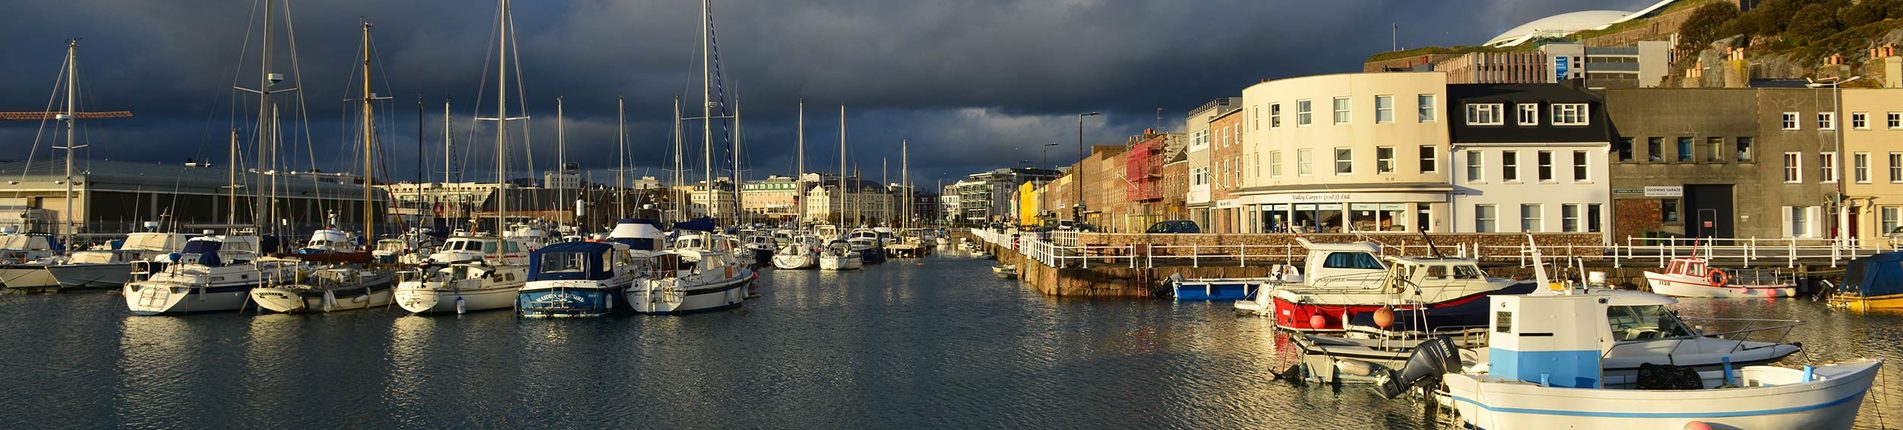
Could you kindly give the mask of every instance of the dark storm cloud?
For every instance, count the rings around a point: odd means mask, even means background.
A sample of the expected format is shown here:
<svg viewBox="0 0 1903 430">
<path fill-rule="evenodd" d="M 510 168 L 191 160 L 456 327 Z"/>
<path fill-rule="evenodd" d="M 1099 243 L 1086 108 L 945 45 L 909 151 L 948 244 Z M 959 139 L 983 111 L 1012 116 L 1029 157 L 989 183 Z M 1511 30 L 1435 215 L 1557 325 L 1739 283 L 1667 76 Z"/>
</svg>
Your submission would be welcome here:
<svg viewBox="0 0 1903 430">
<path fill-rule="evenodd" d="M 746 170 L 752 176 L 792 171 L 796 102 L 808 100 L 808 170 L 837 170 L 838 104 L 848 105 L 850 163 L 875 176 L 881 159 L 889 159 L 896 177 L 900 139 L 909 139 L 915 176 L 924 182 L 1022 162 L 1041 164 L 1043 144 L 1054 142 L 1052 165 L 1076 159 L 1076 112 L 1105 111 L 1087 123 L 1087 140 L 1112 143 L 1154 124 L 1160 107 L 1163 129 L 1180 128 L 1183 110 L 1265 78 L 1356 71 L 1366 55 L 1389 49 L 1390 25 L 1397 25 L 1402 47 L 1475 43 L 1527 20 L 1572 10 L 1643 7 L 1643 1 L 1334 1 L 943 0 L 939 1 L 845 0 L 791 1 L 718 1 L 714 8 L 721 65 L 730 96 L 737 89 L 746 120 Z M 84 108 L 136 110 L 136 119 L 93 121 L 88 127 L 94 158 L 153 160 L 223 159 L 227 128 L 247 124 L 256 102 L 237 96 L 230 86 L 257 86 L 259 21 L 255 2 L 98 0 L 15 2 L 4 5 L 11 17 L 0 33 L 8 41 L 0 55 L 0 110 L 39 110 L 52 92 L 66 38 L 80 35 Z M 357 54 L 359 16 L 372 20 L 379 69 L 372 84 L 397 100 L 385 103 L 388 150 L 397 179 L 411 179 L 416 161 L 416 97 L 426 98 L 425 133 L 432 171 L 440 169 L 440 112 L 443 98 L 455 99 L 456 162 L 474 178 L 489 174 L 494 134 L 469 131 L 473 124 L 478 90 L 490 92 L 482 110 L 494 111 L 493 1 L 354 1 L 292 2 L 297 64 L 311 135 L 295 150 L 329 170 L 344 169 L 350 130 L 344 101 Z M 537 167 L 554 165 L 554 98 L 566 98 L 570 158 L 599 175 L 616 165 L 614 97 L 627 97 L 631 159 L 640 173 L 666 176 L 655 168 L 672 162 L 669 128 L 673 97 L 685 97 L 690 116 L 698 114 L 697 1 L 517 1 L 515 18 Z M 24 158 L 36 132 L 32 122 L 0 123 L 0 159 Z M 290 72 L 290 49 L 279 14 L 274 71 Z M 527 169 L 526 150 L 519 150 L 513 170 Z M 685 155 L 698 166 L 698 149 Z"/>
</svg>

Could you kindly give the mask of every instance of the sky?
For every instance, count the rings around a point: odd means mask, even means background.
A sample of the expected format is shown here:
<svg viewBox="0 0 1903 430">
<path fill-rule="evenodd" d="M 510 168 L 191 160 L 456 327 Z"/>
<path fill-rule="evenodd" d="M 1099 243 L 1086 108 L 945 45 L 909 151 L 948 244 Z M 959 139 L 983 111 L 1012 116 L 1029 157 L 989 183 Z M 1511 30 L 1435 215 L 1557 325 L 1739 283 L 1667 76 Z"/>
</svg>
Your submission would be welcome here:
<svg viewBox="0 0 1903 430">
<path fill-rule="evenodd" d="M 1425 0 L 1421 1 L 1171 0 L 715 0 L 712 9 L 722 91 L 741 114 L 744 176 L 786 175 L 794 171 L 800 100 L 805 100 L 806 170 L 839 171 L 840 107 L 845 106 L 847 163 L 870 179 L 879 179 L 881 161 L 888 164 L 887 181 L 898 182 L 902 140 L 908 143 L 913 180 L 925 185 L 999 167 L 1070 164 L 1078 158 L 1078 113 L 1103 112 L 1083 123 L 1086 144 L 1120 143 L 1149 127 L 1180 131 L 1186 110 L 1264 79 L 1358 71 L 1364 58 L 1393 47 L 1476 44 L 1528 20 L 1585 9 L 1639 9 L 1646 0 Z M 80 121 L 81 158 L 168 163 L 209 160 L 223 167 L 234 127 L 247 148 L 254 147 L 258 97 L 231 88 L 259 86 L 263 0 L 76 0 L 58 1 L 0 0 L 8 14 L 0 33 L 0 111 L 59 109 L 56 97 L 68 39 L 78 37 L 81 111 L 131 110 L 135 118 Z M 361 19 L 372 22 L 372 91 L 390 99 L 376 104 L 385 180 L 415 180 L 420 156 L 433 179 L 442 175 L 443 103 L 451 103 L 452 178 L 493 179 L 496 123 L 470 118 L 496 115 L 496 1 L 294 1 L 272 0 L 272 66 L 297 91 L 278 95 L 285 169 L 360 172 L 357 136 Z M 665 176 L 674 156 L 671 127 L 675 97 L 696 117 L 701 106 L 700 3 L 689 0 L 518 1 L 512 9 L 517 52 L 510 75 L 509 115 L 530 119 L 510 122 L 510 176 L 553 167 L 557 156 L 556 99 L 562 99 L 565 155 L 597 180 L 609 181 L 624 158 L 631 176 Z M 0 160 L 49 159 L 57 134 L 37 121 L 0 121 Z M 700 176 L 702 133 L 698 121 L 684 129 L 690 175 Z M 626 157 L 617 142 L 616 97 L 626 101 Z M 730 153 L 718 138 L 715 169 L 727 175 Z"/>
</svg>

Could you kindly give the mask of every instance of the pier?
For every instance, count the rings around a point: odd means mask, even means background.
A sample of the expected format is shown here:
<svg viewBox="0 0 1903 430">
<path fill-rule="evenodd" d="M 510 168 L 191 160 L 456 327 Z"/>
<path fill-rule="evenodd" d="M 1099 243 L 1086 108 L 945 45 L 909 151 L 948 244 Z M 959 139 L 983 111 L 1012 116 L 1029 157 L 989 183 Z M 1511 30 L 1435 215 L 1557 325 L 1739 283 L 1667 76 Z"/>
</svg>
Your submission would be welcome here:
<svg viewBox="0 0 1903 430">
<path fill-rule="evenodd" d="M 987 229 L 974 229 L 955 233 L 955 237 L 969 237 L 1003 263 L 1017 266 L 1019 283 L 1053 297 L 1155 297 L 1172 274 L 1188 278 L 1243 278 L 1268 276 L 1274 264 L 1302 264 L 1307 252 L 1295 239 L 1299 237 L 1318 243 L 1366 241 L 1379 245 L 1383 255 L 1412 256 L 1438 255 L 1478 259 L 1495 277 L 1530 278 L 1535 245 L 1546 264 L 1579 265 L 1587 271 L 1606 272 L 1610 284 L 1623 288 L 1644 288 L 1643 271 L 1660 269 L 1674 257 L 1705 256 L 1717 267 L 1764 270 L 1768 275 L 1796 278 L 1803 287 L 1819 279 L 1832 280 L 1851 259 L 1897 249 L 1895 245 L 1821 239 L 1750 239 L 1634 238 L 1624 243 L 1603 244 L 1598 233 L 1536 233 L 1531 245 L 1525 235 L 1516 233 L 1403 235 L 1399 234 L 1160 234 L 1084 233 L 1065 231 L 1039 232 Z"/>
</svg>

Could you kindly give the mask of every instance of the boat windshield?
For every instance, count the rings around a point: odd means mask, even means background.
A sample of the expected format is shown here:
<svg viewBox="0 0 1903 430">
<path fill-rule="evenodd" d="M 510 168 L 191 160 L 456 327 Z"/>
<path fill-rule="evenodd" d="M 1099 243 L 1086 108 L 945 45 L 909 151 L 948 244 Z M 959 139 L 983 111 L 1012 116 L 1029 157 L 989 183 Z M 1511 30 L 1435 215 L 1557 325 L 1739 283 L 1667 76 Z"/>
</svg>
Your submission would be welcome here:
<svg viewBox="0 0 1903 430">
<path fill-rule="evenodd" d="M 541 258 L 540 273 L 585 273 L 587 261 L 592 256 L 583 252 L 552 252 L 543 255 Z"/>
<path fill-rule="evenodd" d="M 1648 305 L 1644 306 L 1611 306 L 1606 309 L 1612 335 L 1615 341 L 1625 341 L 1687 337 L 1695 335 L 1679 321 L 1673 313 L 1662 305 Z"/>
<path fill-rule="evenodd" d="M 1382 270 L 1386 268 L 1381 265 L 1379 260 L 1372 255 L 1360 252 L 1333 252 L 1326 257 L 1323 264 L 1325 268 L 1363 269 Z"/>
</svg>

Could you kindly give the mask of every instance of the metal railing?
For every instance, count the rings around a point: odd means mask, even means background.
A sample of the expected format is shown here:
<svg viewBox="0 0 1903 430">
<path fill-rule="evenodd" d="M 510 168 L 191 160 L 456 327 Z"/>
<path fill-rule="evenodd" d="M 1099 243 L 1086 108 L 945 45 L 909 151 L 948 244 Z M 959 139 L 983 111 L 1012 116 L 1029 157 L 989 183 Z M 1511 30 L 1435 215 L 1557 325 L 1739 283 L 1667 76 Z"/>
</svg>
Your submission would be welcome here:
<svg viewBox="0 0 1903 430">
<path fill-rule="evenodd" d="M 1133 268 L 1227 266 L 1243 267 L 1295 263 L 1306 259 L 1307 250 L 1292 241 L 1276 244 L 1200 244 L 1154 243 L 1155 235 L 1092 233 L 1092 239 L 1103 243 L 1084 243 L 1077 232 L 1063 231 L 1038 232 L 973 228 L 970 233 L 979 240 L 1016 252 L 1049 267 L 1123 266 Z M 1898 251 L 1897 245 L 1865 246 L 1853 240 L 1788 238 L 1764 239 L 1628 238 L 1625 242 L 1600 245 L 1538 244 L 1539 255 L 1550 260 L 1577 261 L 1583 264 L 1615 267 L 1665 267 L 1673 258 L 1692 257 L 1707 258 L 1713 266 L 1750 268 L 1759 266 L 1794 267 L 1803 264 L 1841 266 L 1850 260 L 1884 251 Z M 1432 250 L 1425 244 L 1378 244 L 1381 254 L 1421 256 L 1437 254 L 1526 267 L 1532 265 L 1535 247 L 1524 244 L 1490 245 L 1477 242 L 1440 243 Z"/>
</svg>

